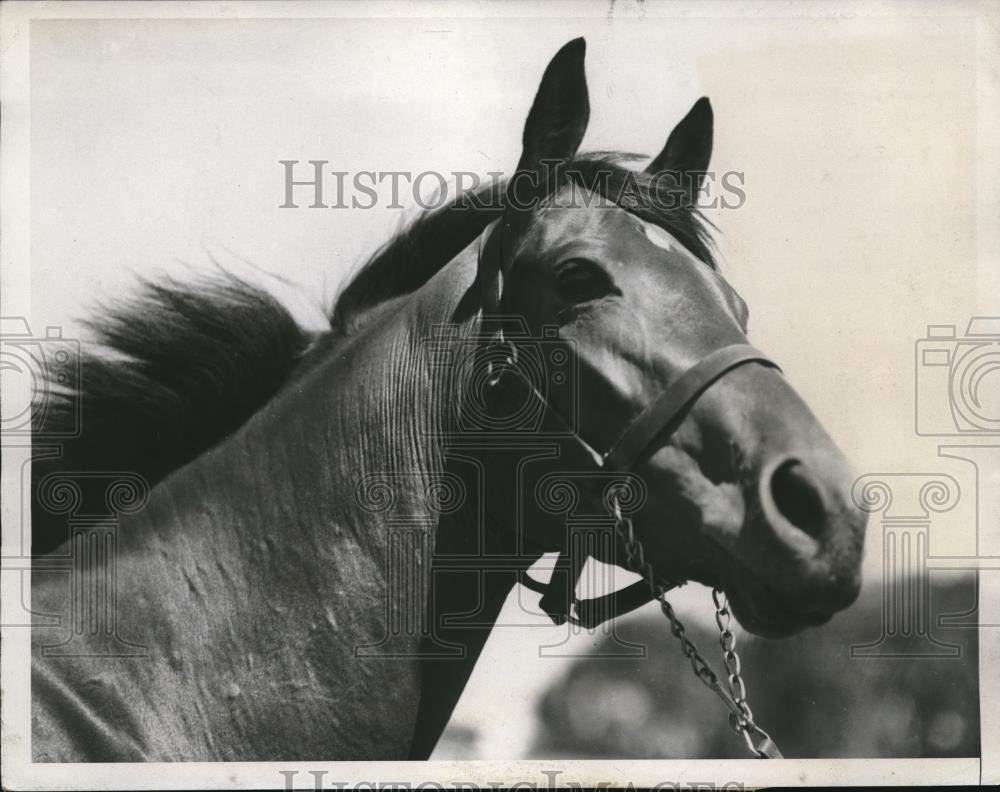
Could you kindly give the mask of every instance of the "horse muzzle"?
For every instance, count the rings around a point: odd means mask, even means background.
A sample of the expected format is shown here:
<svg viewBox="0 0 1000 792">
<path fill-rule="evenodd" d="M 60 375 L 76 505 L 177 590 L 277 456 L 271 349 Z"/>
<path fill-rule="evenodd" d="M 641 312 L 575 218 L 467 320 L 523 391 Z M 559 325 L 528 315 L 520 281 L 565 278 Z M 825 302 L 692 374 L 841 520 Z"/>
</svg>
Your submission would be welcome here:
<svg viewBox="0 0 1000 792">
<path fill-rule="evenodd" d="M 779 637 L 825 623 L 837 612 L 852 604 L 860 592 L 865 517 L 850 499 L 851 478 L 840 458 L 821 471 L 796 455 L 781 455 L 765 466 L 758 477 L 753 497 L 748 499 L 745 521 L 735 541 L 719 542 L 716 566 L 739 621 L 754 633 L 768 637 Z"/>
</svg>

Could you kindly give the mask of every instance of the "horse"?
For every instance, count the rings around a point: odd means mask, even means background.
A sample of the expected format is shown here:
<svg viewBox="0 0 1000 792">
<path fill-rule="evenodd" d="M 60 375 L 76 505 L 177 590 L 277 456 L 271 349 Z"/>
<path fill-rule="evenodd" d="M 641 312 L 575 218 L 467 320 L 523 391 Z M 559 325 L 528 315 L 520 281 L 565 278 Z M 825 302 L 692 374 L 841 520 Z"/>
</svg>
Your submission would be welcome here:
<svg viewBox="0 0 1000 792">
<path fill-rule="evenodd" d="M 657 597 L 685 580 L 723 589 L 734 614 L 749 631 L 773 639 L 825 622 L 858 596 L 865 520 L 849 494 L 853 477 L 847 460 L 775 364 L 747 342 L 748 307 L 719 271 L 709 225 L 695 206 L 712 149 L 713 114 L 708 98 L 699 99 L 643 170 L 631 154 L 578 152 L 590 116 L 582 38 L 560 48 L 545 70 L 524 126 L 522 154 L 509 180 L 456 195 L 447 205 L 425 212 L 385 244 L 339 292 L 322 332 L 305 332 L 267 291 L 226 273 L 190 282 L 154 281 L 92 323 L 98 344 L 80 353 L 78 385 L 50 388 L 38 413 L 32 479 L 33 530 L 32 751 L 35 762 L 424 759 L 432 752 L 506 597 L 518 583 L 545 590 L 542 607 L 556 620 L 594 624 Z M 575 595 L 582 555 L 639 572 L 639 583 L 590 601 Z M 561 564 L 545 587 L 524 572 L 545 552 L 561 553 Z M 44 442 L 78 419 L 54 451 Z"/>
</svg>

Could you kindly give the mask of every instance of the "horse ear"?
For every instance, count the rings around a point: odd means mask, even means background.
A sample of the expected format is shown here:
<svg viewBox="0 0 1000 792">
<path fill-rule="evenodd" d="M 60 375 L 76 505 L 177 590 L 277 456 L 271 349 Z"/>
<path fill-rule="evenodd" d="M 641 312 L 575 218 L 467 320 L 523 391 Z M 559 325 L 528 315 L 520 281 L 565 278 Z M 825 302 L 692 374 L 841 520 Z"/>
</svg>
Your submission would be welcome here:
<svg viewBox="0 0 1000 792">
<path fill-rule="evenodd" d="M 543 161 L 566 162 L 574 156 L 583 138 L 589 119 L 589 101 L 584 66 L 586 44 L 582 37 L 568 42 L 555 55 L 546 68 L 525 125 L 523 136 L 523 149 L 517 171 L 540 172 Z"/>
<path fill-rule="evenodd" d="M 479 279 L 483 289 L 484 314 L 495 313 L 503 290 L 503 275 L 511 263 L 502 247 L 516 235 L 518 225 L 531 215 L 528 211 L 537 199 L 549 193 L 551 175 L 573 158 L 582 141 L 589 119 L 589 101 L 584 68 L 586 41 L 581 37 L 568 42 L 555 55 L 546 68 L 526 121 L 522 139 L 523 149 L 517 168 L 506 187 L 506 211 L 499 227 L 490 234 L 479 253 Z"/>
<path fill-rule="evenodd" d="M 647 173 L 653 174 L 667 171 L 681 174 L 682 178 L 689 186 L 693 195 L 700 187 L 710 161 L 713 139 L 713 113 L 709 99 L 704 96 L 697 101 L 689 112 L 677 125 L 670 134 L 664 147 L 646 169 Z M 689 173 L 695 178 L 685 178 Z"/>
</svg>

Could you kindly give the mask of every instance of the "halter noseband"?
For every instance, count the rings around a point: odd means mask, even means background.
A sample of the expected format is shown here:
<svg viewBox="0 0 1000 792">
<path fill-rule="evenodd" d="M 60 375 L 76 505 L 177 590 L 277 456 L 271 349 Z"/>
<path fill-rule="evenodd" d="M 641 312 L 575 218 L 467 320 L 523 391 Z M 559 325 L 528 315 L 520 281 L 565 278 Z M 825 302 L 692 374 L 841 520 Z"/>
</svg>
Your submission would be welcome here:
<svg viewBox="0 0 1000 792">
<path fill-rule="evenodd" d="M 679 426 L 681 417 L 709 386 L 734 369 L 749 363 L 757 363 L 780 370 L 780 366 L 750 344 L 735 344 L 718 348 L 687 369 L 622 429 L 609 447 L 602 452 L 575 431 L 516 364 L 502 366 L 488 378 L 489 385 L 502 391 L 517 404 L 532 402 L 553 421 L 561 426 L 598 470 L 629 473 L 644 456 L 655 439 L 669 437 Z M 556 624 L 569 621 L 591 628 L 643 605 L 651 599 L 646 581 L 640 580 L 624 588 L 596 598 L 577 598 L 575 592 L 584 559 L 569 560 L 570 575 L 557 584 L 554 571 L 551 583 L 541 584 L 522 570 L 519 582 L 543 594 L 541 606 Z M 494 229 L 487 231 L 480 245 L 478 271 L 483 298 L 484 317 L 498 313 L 504 265 L 501 247 L 505 220 L 500 220 Z M 517 355 L 514 337 L 505 337 L 501 328 L 491 342 L 506 345 L 510 352 L 507 359 L 513 364 Z"/>
</svg>

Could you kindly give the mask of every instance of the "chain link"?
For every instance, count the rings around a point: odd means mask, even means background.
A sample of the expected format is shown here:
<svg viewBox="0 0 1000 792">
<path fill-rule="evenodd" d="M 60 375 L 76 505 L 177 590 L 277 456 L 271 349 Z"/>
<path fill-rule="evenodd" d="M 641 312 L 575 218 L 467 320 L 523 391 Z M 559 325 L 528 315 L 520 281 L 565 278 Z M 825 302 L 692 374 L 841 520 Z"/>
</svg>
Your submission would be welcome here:
<svg viewBox="0 0 1000 792">
<path fill-rule="evenodd" d="M 747 699 L 745 684 L 741 674 L 741 665 L 732 628 L 732 618 L 726 595 L 722 589 L 714 588 L 712 594 L 724 663 L 727 673 L 727 683 L 725 688 L 719 677 L 688 636 L 684 626 L 666 598 L 667 591 L 684 583 L 663 581 L 656 576 L 650 563 L 646 560 L 643 547 L 635 532 L 632 520 L 622 514 L 617 492 L 612 491 L 610 503 L 615 522 L 615 529 L 623 541 L 626 551 L 626 567 L 645 579 L 653 596 L 659 603 L 662 612 L 669 621 L 671 634 L 680 642 L 682 654 L 688 659 L 696 677 L 719 696 L 730 710 L 729 723 L 734 732 L 743 737 L 751 753 L 760 758 L 781 758 L 781 753 L 766 731 L 757 725 Z"/>
</svg>

